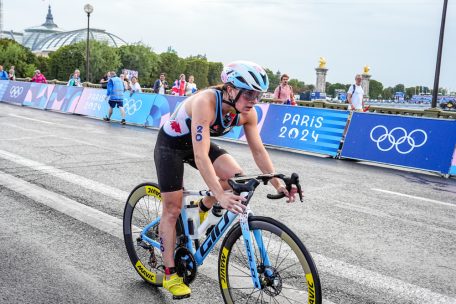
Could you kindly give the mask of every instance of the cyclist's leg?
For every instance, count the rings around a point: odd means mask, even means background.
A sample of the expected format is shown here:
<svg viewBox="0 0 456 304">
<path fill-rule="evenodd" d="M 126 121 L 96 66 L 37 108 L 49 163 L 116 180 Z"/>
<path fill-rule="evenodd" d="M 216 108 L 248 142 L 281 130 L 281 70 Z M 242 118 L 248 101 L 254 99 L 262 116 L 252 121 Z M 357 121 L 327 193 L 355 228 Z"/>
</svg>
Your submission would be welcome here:
<svg viewBox="0 0 456 304">
<path fill-rule="evenodd" d="M 215 170 L 223 189 L 227 190 L 231 188 L 230 187 L 227 182 L 228 179 L 233 177 L 237 174 L 243 174 L 243 171 L 240 166 L 234 158 L 225 150 L 221 148 L 217 145 L 213 143 L 211 143 L 209 154 Z M 211 208 L 216 201 L 215 197 L 203 197 L 203 203 L 207 208 Z"/>
</svg>

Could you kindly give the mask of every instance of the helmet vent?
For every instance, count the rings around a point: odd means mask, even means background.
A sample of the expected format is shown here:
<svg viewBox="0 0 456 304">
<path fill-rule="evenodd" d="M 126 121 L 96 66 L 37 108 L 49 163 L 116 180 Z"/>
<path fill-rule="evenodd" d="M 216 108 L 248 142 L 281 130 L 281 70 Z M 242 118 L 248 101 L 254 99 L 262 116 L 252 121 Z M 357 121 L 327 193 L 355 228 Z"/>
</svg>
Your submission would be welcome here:
<svg viewBox="0 0 456 304">
<path fill-rule="evenodd" d="M 247 81 L 242 77 L 241 76 L 237 76 L 236 79 L 243 83 L 248 85 Z"/>
<path fill-rule="evenodd" d="M 249 71 L 249 73 L 255 81 L 258 85 L 260 83 L 259 80 L 253 72 Z"/>
</svg>

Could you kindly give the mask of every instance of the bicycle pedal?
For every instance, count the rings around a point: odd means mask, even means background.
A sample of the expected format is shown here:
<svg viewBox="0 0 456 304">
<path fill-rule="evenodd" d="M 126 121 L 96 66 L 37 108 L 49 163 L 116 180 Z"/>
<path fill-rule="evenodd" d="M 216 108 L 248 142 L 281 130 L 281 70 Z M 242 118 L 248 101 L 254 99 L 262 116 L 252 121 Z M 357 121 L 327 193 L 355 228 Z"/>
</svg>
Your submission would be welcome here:
<svg viewBox="0 0 456 304">
<path fill-rule="evenodd" d="M 184 299 L 189 298 L 191 294 L 186 294 L 188 295 L 176 296 L 173 295 L 173 300 L 180 300 Z"/>
</svg>

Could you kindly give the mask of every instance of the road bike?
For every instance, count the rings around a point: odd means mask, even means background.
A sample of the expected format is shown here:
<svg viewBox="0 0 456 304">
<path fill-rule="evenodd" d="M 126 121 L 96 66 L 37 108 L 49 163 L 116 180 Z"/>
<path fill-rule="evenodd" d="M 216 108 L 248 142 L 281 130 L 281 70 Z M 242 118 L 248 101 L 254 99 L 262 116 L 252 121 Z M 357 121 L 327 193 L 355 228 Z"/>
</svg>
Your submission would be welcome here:
<svg viewBox="0 0 456 304">
<path fill-rule="evenodd" d="M 314 303 L 318 304 L 322 302 L 321 286 L 316 266 L 310 254 L 299 238 L 285 225 L 272 218 L 253 215 L 249 203 L 258 185 L 262 183 L 266 185 L 272 178 L 281 178 L 289 191 L 295 184 L 302 203 L 302 194 L 298 175 L 294 172 L 290 177 L 280 174 L 265 174 L 232 178 L 228 182 L 235 194 L 245 197 L 246 210 L 242 213 L 235 214 L 216 205 L 212 209 L 217 221 L 206 219 L 199 225 L 195 223 L 192 209 L 197 210 L 198 205 L 188 199 L 192 197 L 213 196 L 210 190 L 188 190 L 184 189 L 181 212 L 176 224 L 175 266 L 179 275 L 183 277 L 186 284 L 190 285 L 196 277 L 199 268 L 219 241 L 224 237 L 219 249 L 218 262 L 218 276 L 219 286 L 225 303 Z M 123 219 L 124 240 L 129 257 L 138 274 L 146 281 L 156 286 L 162 286 L 164 275 L 164 267 L 160 249 L 159 234 L 158 228 L 162 211 L 161 193 L 158 184 L 150 182 L 138 185 L 130 194 L 126 203 Z M 284 197 L 283 193 L 266 195 L 270 199 L 278 199 Z"/>
</svg>

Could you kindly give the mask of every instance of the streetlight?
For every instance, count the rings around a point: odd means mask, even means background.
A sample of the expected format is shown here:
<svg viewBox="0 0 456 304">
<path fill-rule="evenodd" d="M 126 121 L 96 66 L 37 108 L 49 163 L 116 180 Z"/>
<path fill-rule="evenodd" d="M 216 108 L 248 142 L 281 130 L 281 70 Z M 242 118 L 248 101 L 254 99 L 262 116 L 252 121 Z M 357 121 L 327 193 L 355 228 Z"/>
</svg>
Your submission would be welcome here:
<svg viewBox="0 0 456 304">
<path fill-rule="evenodd" d="M 432 102 L 431 106 L 432 108 L 436 108 L 437 104 L 439 80 L 441 63 L 442 50 L 444 34 L 446 15 L 448 0 L 444 0 L 443 10 L 442 15 L 440 32 L 438 49 L 436 67 L 434 83 L 434 87 L 432 97 Z"/>
<path fill-rule="evenodd" d="M 86 59 L 86 81 L 89 81 L 89 57 L 90 53 L 89 48 L 89 37 L 90 19 L 90 15 L 93 11 L 93 6 L 89 4 L 87 4 L 84 6 L 84 10 L 87 14 L 88 19 L 87 24 L 87 40 Z"/>
</svg>

